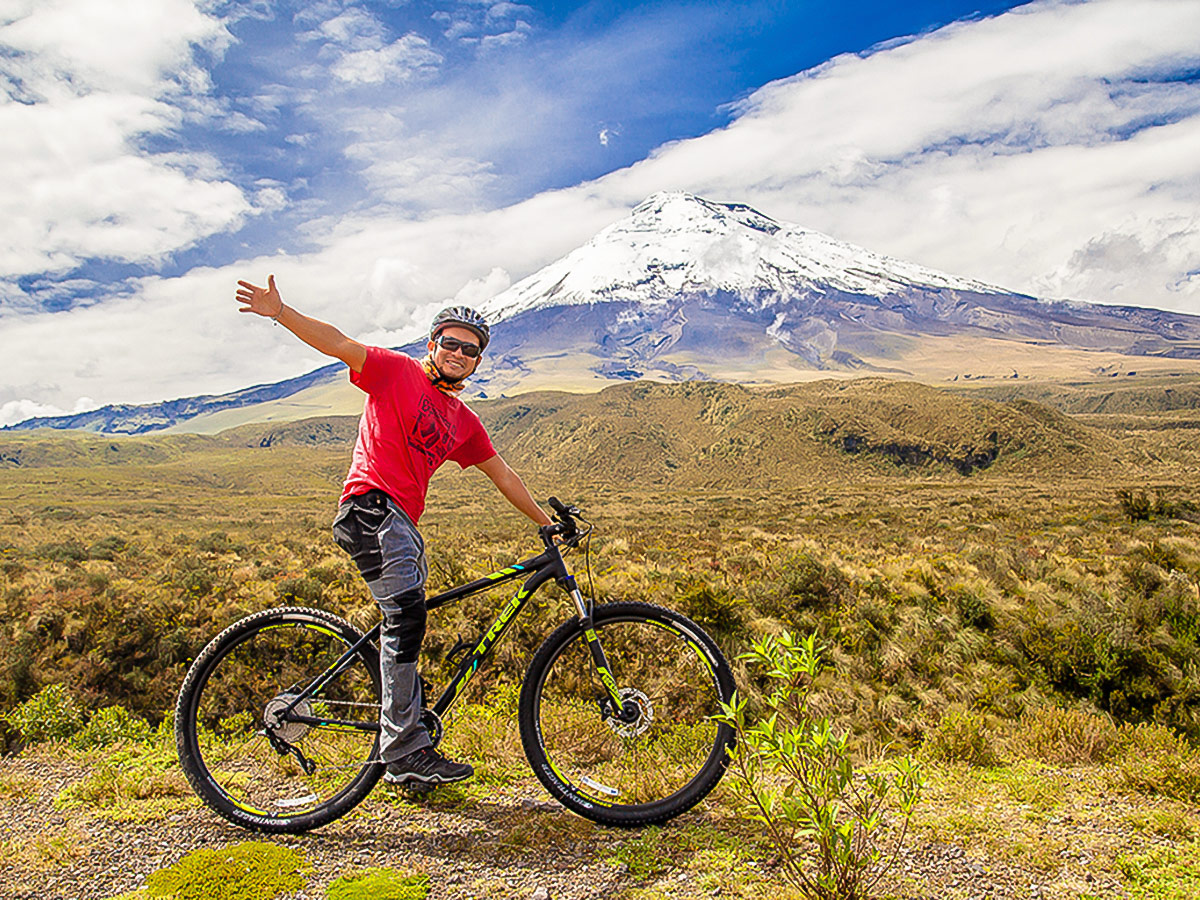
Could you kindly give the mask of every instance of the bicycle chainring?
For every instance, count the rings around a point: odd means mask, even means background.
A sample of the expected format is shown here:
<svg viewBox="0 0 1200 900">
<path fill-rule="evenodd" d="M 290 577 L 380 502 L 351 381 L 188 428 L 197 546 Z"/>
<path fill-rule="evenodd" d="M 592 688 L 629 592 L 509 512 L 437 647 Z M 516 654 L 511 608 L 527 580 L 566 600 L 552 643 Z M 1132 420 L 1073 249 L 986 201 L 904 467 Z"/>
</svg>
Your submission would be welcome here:
<svg viewBox="0 0 1200 900">
<path fill-rule="evenodd" d="M 433 747 L 436 747 L 440 742 L 444 733 L 444 726 L 440 718 L 431 708 L 422 707 L 420 721 L 428 733 Z"/>
</svg>

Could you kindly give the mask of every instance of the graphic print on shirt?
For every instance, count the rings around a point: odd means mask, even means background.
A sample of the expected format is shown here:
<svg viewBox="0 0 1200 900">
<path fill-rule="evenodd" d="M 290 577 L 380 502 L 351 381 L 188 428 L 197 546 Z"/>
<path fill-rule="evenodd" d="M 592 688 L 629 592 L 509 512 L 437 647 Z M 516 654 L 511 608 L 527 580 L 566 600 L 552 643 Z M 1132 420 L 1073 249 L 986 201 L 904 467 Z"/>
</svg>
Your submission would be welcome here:
<svg viewBox="0 0 1200 900">
<path fill-rule="evenodd" d="M 447 457 L 452 449 L 456 430 L 451 423 L 433 404 L 430 399 L 423 397 L 416 415 L 411 433 L 408 440 L 409 447 L 425 456 L 431 469 L 436 469 Z"/>
</svg>

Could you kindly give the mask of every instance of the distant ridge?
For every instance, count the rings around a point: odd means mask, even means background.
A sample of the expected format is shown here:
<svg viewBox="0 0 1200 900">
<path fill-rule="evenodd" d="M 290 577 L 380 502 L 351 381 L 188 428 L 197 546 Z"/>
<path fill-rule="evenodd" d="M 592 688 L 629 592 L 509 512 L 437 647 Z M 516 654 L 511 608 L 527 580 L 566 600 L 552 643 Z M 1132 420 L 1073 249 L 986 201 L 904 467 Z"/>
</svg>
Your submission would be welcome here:
<svg viewBox="0 0 1200 900">
<path fill-rule="evenodd" d="M 919 473 L 972 476 L 994 469 L 1007 473 L 1069 471 L 1077 473 L 1112 464 L 1118 452 L 1112 439 L 1057 412 L 1031 402 L 1000 403 L 908 382 L 862 379 L 754 389 L 712 382 L 673 384 L 645 382 L 612 386 L 594 394 L 541 392 L 475 404 L 500 452 L 525 474 L 606 484 L 660 484 L 688 488 L 744 486 L 767 490 L 882 474 Z M 95 436 L 11 433 L 0 440 L 0 467 L 31 467 L 164 462 L 205 447 L 277 450 L 300 447 L 337 450 L 348 459 L 357 430 L 354 416 L 241 426 L 215 435 L 147 435 L 118 439 Z"/>
<path fill-rule="evenodd" d="M 668 382 L 711 380 L 748 384 L 784 384 L 825 378 L 876 375 L 934 383 L 1076 380 L 1113 375 L 1200 374 L 1200 317 L 1134 307 L 1110 307 L 1038 298 L 887 257 L 795 225 L 779 222 L 741 203 L 716 203 L 685 193 L 659 193 L 582 246 L 482 304 L 493 325 L 493 340 L 466 397 L 498 397 L 544 388 L 593 392 L 611 383 L 644 379 Z M 334 364 L 293 379 L 218 396 L 201 396 L 145 406 L 112 406 L 79 415 L 29 419 L 14 428 L 70 428 L 132 434 L 165 429 L 211 432 L 250 421 L 293 419 L 351 409 L 362 401 Z M 423 354 L 420 341 L 405 349 Z"/>
</svg>

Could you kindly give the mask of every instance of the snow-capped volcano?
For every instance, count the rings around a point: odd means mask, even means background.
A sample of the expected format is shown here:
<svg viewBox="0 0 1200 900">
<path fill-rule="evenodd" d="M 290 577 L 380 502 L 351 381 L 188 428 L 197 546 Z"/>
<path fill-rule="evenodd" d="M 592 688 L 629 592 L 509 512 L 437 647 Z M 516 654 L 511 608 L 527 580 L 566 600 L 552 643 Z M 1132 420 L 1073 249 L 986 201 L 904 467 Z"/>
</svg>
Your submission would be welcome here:
<svg viewBox="0 0 1200 900">
<path fill-rule="evenodd" d="M 570 253 L 488 301 L 483 310 L 496 324 L 488 394 L 536 379 L 573 386 L 598 378 L 701 378 L 777 382 L 812 377 L 818 372 L 867 371 L 938 380 L 1034 376 L 1067 370 L 1112 370 L 1113 362 L 1094 354 L 1200 358 L 1200 319 L 1152 310 L 1041 300 L 878 254 L 799 226 L 778 222 L 747 206 L 712 202 L 686 193 L 659 193 Z"/>
<path fill-rule="evenodd" d="M 685 295 L 724 293 L 757 300 L 768 307 L 791 301 L 806 293 L 826 294 L 833 291 L 879 299 L 913 287 L 1000 295 L 1011 293 L 995 286 L 950 275 L 871 252 L 811 230 L 776 221 L 745 205 L 716 203 L 682 192 L 657 192 L 635 208 L 629 216 L 601 231 L 590 241 L 485 303 L 484 313 L 500 321 L 526 311 L 552 306 L 628 301 L 644 304 L 665 304 Z"/>
<path fill-rule="evenodd" d="M 493 323 L 492 340 L 466 396 L 492 396 L 549 388 L 589 392 L 615 380 L 644 378 L 776 384 L 868 372 L 938 383 L 1002 379 L 1072 380 L 1121 375 L 1179 375 L 1200 372 L 1200 318 L 1137 307 L 1112 307 L 1038 299 L 880 255 L 794 225 L 780 223 L 744 205 L 715 203 L 684 193 L 658 193 L 579 248 L 488 301 L 482 309 Z M 82 428 L 111 432 L 138 432 L 164 428 L 216 430 L 233 424 L 361 409 L 361 395 L 347 382 L 340 362 L 295 379 L 215 397 L 193 397 L 145 407 L 110 407 L 74 416 L 29 420 L 16 427 Z M 422 339 L 402 349 L 415 355 L 425 352 Z"/>
</svg>

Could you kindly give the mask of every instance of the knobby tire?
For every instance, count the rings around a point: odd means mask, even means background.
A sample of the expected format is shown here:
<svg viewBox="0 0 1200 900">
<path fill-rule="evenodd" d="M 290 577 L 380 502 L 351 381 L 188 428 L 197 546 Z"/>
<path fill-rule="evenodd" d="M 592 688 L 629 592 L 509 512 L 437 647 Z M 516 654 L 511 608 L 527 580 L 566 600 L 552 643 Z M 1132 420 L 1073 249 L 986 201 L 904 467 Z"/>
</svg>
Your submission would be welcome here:
<svg viewBox="0 0 1200 900">
<path fill-rule="evenodd" d="M 538 779 L 557 800 L 576 813 L 608 826 L 633 827 L 662 823 L 692 808 L 716 786 L 726 767 L 734 736 L 732 729 L 711 720 L 733 696 L 735 679 L 718 646 L 699 626 L 681 614 L 645 603 L 623 602 L 595 607 L 592 625 L 602 644 L 621 695 L 639 705 L 638 720 L 623 723 L 606 711 L 605 693 L 587 647 L 585 632 L 576 620 L 563 624 L 544 641 L 530 662 L 520 696 L 518 717 L 524 750 Z"/>
<path fill-rule="evenodd" d="M 286 745 L 272 745 L 263 725 L 271 710 L 285 704 L 360 639 L 361 633 L 344 620 L 320 609 L 282 608 L 260 612 L 232 624 L 211 641 L 196 658 L 184 679 L 175 709 L 176 742 L 181 766 L 192 787 L 209 807 L 228 820 L 250 830 L 273 833 L 301 833 L 329 823 L 361 802 L 380 778 L 384 767 L 378 762 L 378 732 L 340 725 L 284 722 L 276 733 L 286 737 Z M 368 642 L 333 681 L 298 707 L 303 715 L 365 725 L 379 720 L 380 676 L 377 650 Z M 294 746 L 315 769 L 309 774 L 289 747 Z"/>
</svg>

